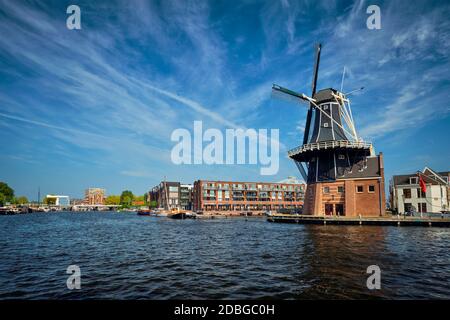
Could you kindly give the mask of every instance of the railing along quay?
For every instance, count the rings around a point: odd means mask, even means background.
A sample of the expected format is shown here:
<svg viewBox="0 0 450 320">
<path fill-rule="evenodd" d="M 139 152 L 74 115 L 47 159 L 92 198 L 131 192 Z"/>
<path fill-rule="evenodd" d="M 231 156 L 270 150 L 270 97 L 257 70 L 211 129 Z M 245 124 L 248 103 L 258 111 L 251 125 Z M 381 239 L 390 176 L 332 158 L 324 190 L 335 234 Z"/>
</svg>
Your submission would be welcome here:
<svg viewBox="0 0 450 320">
<path fill-rule="evenodd" d="M 392 216 L 374 217 L 358 217 L 324 216 L 303 215 L 281 214 L 272 214 L 267 217 L 267 221 L 273 222 L 307 224 L 334 225 L 365 225 L 382 226 L 386 225 L 395 226 L 417 226 L 440 227 L 450 227 L 450 218 L 448 217 L 435 218 L 403 217 Z"/>
</svg>

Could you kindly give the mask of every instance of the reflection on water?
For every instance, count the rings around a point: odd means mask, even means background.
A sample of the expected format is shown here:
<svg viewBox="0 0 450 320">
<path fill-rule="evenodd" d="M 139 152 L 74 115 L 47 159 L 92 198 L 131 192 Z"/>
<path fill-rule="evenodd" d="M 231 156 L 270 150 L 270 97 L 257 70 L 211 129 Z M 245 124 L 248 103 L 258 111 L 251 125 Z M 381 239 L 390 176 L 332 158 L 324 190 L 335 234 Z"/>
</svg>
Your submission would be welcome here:
<svg viewBox="0 0 450 320">
<path fill-rule="evenodd" d="M 276 298 L 284 299 L 413 298 L 450 298 L 450 229 L 405 227 L 335 226 L 310 226 L 269 223 L 260 218 L 243 219 L 235 218 L 212 220 L 173 220 L 165 218 L 142 217 L 127 213 L 52 213 L 0 217 L 0 298 L 63 299 L 104 298 L 131 299 L 225 299 Z M 382 269 L 382 289 L 371 291 L 366 288 L 366 268 L 374 263 Z M 66 268 L 73 263 L 81 267 L 81 290 L 71 291 L 66 288 Z"/>
</svg>

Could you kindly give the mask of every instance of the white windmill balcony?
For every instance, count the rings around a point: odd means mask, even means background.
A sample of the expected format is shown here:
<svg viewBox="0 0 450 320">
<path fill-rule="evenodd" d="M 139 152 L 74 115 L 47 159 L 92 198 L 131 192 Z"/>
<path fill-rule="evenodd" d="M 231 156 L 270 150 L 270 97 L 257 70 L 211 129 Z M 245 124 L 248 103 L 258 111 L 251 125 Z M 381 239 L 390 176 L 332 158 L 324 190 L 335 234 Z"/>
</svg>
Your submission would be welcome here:
<svg viewBox="0 0 450 320">
<path fill-rule="evenodd" d="M 372 149 L 372 142 L 359 141 L 337 140 L 332 141 L 321 141 L 321 142 L 305 144 L 295 148 L 288 151 L 288 156 L 291 157 L 298 155 L 302 153 L 318 150 L 335 149 Z"/>
</svg>

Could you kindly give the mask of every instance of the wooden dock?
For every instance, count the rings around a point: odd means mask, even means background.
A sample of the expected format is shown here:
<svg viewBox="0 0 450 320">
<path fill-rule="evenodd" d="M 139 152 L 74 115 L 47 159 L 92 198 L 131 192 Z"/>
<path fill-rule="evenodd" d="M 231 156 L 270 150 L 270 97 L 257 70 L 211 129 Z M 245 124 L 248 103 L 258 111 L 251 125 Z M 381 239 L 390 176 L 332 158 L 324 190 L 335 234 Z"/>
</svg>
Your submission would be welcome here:
<svg viewBox="0 0 450 320">
<path fill-rule="evenodd" d="M 299 215 L 285 214 L 273 214 L 268 216 L 267 217 L 267 221 L 271 222 L 288 223 L 309 224 L 328 225 L 360 225 L 383 226 L 413 226 L 436 227 L 450 227 L 450 218 L 446 217 L 439 218 L 435 217 L 431 218 L 426 217 L 422 218 L 418 217 L 402 217 L 393 216 L 371 217 L 348 217 L 326 216 Z"/>
</svg>

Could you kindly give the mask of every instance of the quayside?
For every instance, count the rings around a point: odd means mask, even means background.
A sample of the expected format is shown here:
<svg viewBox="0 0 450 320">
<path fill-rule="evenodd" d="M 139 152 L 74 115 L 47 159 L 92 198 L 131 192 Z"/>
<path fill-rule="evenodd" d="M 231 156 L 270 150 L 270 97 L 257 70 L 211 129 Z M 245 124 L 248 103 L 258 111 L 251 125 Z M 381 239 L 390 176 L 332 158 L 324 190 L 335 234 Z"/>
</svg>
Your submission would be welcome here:
<svg viewBox="0 0 450 320">
<path fill-rule="evenodd" d="M 401 217 L 397 218 L 396 216 L 388 217 L 390 216 L 380 217 L 338 217 L 303 215 L 281 214 L 272 214 L 267 217 L 267 221 L 272 222 L 288 223 L 307 224 L 332 225 L 361 225 L 384 226 L 412 226 L 435 227 L 450 227 L 450 218 L 429 218 L 407 217 Z"/>
</svg>

